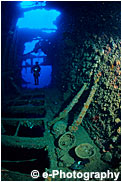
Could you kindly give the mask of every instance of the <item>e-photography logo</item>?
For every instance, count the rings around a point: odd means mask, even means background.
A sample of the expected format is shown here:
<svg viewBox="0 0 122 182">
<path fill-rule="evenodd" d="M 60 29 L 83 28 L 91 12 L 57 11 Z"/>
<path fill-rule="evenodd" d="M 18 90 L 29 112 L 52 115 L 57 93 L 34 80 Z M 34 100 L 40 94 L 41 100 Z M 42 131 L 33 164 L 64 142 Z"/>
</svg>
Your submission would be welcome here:
<svg viewBox="0 0 122 182">
<path fill-rule="evenodd" d="M 91 179 L 97 179 L 101 180 L 108 179 L 114 179 L 112 180 L 117 181 L 119 177 L 120 173 L 121 172 L 112 172 L 109 170 L 106 171 L 108 172 L 78 172 L 74 170 L 75 171 L 69 172 L 64 172 L 61 170 L 52 170 L 52 173 L 44 172 L 42 173 L 42 177 L 45 179 L 49 177 L 52 177 L 53 179 L 56 178 L 57 175 L 60 179 L 66 179 L 64 178 L 70 179 L 70 178 L 87 180 L 87 181 Z M 40 175 L 40 174 L 38 170 L 33 170 L 31 173 L 31 177 L 35 179 L 41 176 Z"/>
<path fill-rule="evenodd" d="M 40 177 L 40 174 L 38 170 L 35 170 L 31 171 L 31 177 L 34 179 L 36 179 Z"/>
</svg>

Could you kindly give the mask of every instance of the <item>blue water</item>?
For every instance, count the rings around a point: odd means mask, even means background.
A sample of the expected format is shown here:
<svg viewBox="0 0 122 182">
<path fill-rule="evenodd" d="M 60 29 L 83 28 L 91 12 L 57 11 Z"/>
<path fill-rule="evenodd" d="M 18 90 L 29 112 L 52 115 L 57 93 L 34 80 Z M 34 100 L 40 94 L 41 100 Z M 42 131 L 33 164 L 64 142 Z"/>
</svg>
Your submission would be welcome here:
<svg viewBox="0 0 122 182">
<path fill-rule="evenodd" d="M 55 10 L 47 10 L 43 8 L 44 9 L 37 9 L 29 11 L 24 12 L 24 16 L 23 18 L 19 18 L 16 25 L 17 25 L 18 28 L 23 28 L 36 29 L 40 29 L 47 32 L 48 33 L 55 32 L 57 30 L 57 26 L 54 24 L 54 20 L 55 22 L 57 18 L 61 13 L 59 11 Z"/>
<path fill-rule="evenodd" d="M 37 1 L 22 1 L 20 4 L 21 8 L 28 8 L 41 6 L 40 7 L 46 6 L 46 1 L 39 2 Z"/>
</svg>

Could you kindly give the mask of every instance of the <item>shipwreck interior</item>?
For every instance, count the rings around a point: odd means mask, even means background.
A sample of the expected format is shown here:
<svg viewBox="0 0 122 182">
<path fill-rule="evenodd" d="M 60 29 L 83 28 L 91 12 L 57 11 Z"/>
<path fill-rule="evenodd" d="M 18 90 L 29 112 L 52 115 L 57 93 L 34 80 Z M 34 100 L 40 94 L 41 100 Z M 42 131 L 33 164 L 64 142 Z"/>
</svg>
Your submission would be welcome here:
<svg viewBox="0 0 122 182">
<path fill-rule="evenodd" d="M 43 172 L 51 173 L 52 170 L 62 170 L 65 172 L 71 172 L 75 170 L 78 172 L 105 172 L 108 170 L 119 174 L 117 181 L 120 181 L 121 163 L 121 2 L 107 1 L 92 1 L 88 2 L 82 1 L 22 1 L 2 1 L 1 4 L 1 106 L 1 167 L 1 181 L 61 181 L 59 180 L 81 181 L 81 179 L 67 178 L 60 179 L 59 174 L 53 178 L 49 176 L 45 178 L 42 177 Z M 34 170 L 38 170 L 40 174 L 37 178 L 33 178 L 30 173 Z M 87 180 L 100 180 L 100 176 L 94 176 Z M 108 180 L 114 180 L 114 176 L 110 176 Z M 108 181 L 107 175 L 103 180 Z"/>
</svg>

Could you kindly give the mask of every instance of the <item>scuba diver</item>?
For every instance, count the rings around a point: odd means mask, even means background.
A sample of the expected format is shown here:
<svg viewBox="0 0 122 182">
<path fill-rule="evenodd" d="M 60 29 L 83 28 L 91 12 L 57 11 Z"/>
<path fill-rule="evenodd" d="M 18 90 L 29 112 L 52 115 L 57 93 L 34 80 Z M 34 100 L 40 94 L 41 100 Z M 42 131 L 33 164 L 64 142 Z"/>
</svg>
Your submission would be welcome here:
<svg viewBox="0 0 122 182">
<path fill-rule="evenodd" d="M 40 41 L 36 43 L 34 49 L 31 51 L 23 55 L 28 55 L 32 53 L 38 53 L 38 50 L 42 48 L 41 43 L 41 41 Z"/>
<path fill-rule="evenodd" d="M 39 85 L 39 78 L 40 74 L 39 74 L 41 69 L 37 61 L 36 63 L 32 68 L 32 70 L 35 82 L 35 85 Z"/>
</svg>

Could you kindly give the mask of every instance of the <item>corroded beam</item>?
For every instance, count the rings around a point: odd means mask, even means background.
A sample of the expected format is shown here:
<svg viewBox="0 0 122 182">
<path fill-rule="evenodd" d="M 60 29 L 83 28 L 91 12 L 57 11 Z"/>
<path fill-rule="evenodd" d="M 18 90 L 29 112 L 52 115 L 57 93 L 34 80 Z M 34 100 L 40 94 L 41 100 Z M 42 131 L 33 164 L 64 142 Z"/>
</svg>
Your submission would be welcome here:
<svg viewBox="0 0 122 182">
<path fill-rule="evenodd" d="M 47 144 L 47 143 L 44 137 L 43 138 L 41 137 L 30 138 L 28 137 L 22 137 L 14 136 L 2 135 L 1 138 L 1 144 L 5 146 L 16 147 L 21 148 L 25 148 L 29 149 L 33 148 L 38 149 L 44 148 Z"/>
<path fill-rule="evenodd" d="M 87 83 L 83 83 L 85 84 L 83 86 L 77 94 L 66 108 L 61 112 L 60 112 L 59 116 L 54 119 L 53 121 L 49 122 L 49 124 L 47 125 L 51 126 L 52 125 L 63 118 L 65 118 L 72 109 L 74 106 L 78 101 L 81 96 L 86 88 L 87 88 Z"/>
</svg>

